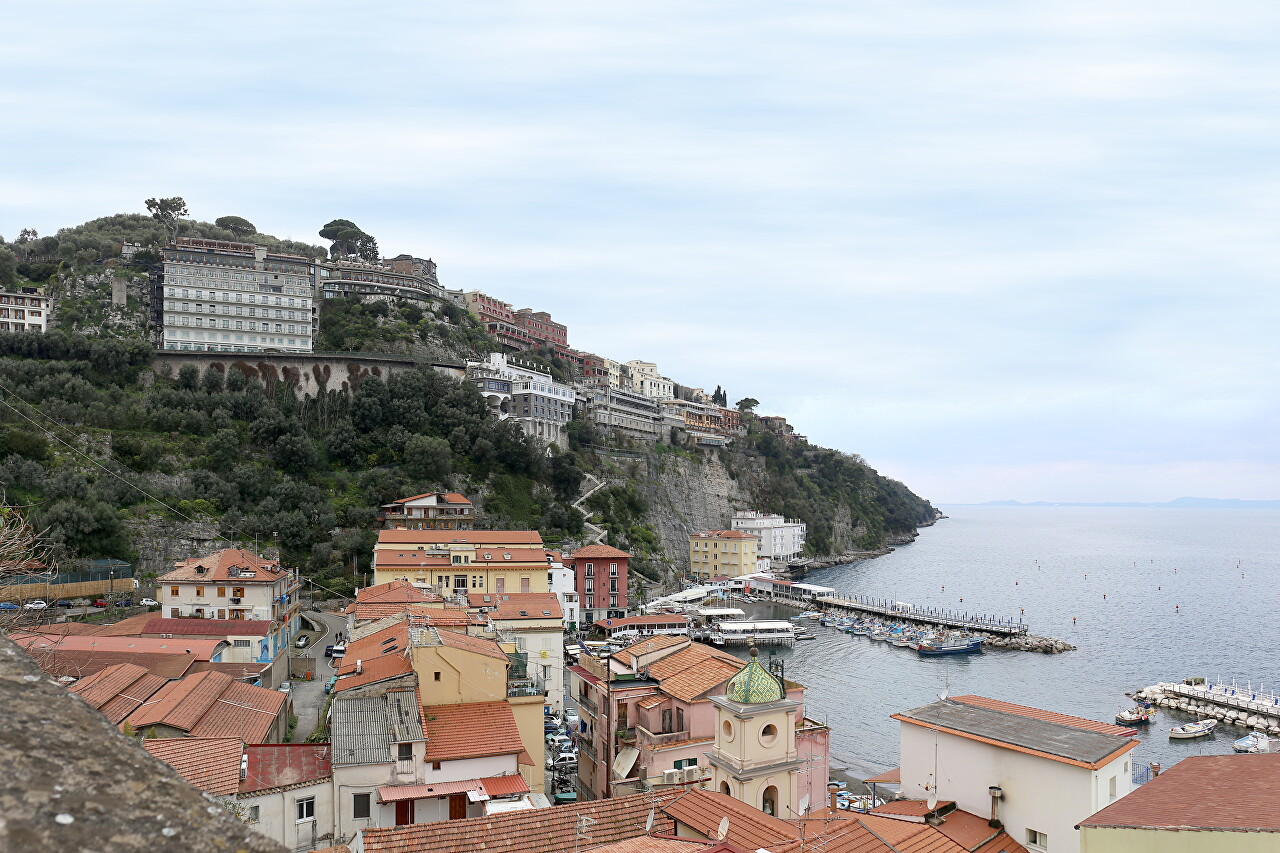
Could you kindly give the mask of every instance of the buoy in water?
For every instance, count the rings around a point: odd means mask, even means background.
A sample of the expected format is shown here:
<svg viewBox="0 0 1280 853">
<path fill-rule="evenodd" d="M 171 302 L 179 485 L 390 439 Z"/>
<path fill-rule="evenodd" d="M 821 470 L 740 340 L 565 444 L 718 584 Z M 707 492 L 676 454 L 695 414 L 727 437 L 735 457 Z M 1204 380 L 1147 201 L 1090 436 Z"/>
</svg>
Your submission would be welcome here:
<svg viewBox="0 0 1280 853">
<path fill-rule="evenodd" d="M 1103 596 L 1104 600 L 1107 599 L 1107 594 L 1104 593 Z"/>
<path fill-rule="evenodd" d="M 1077 618 L 1075 617 L 1073 617 L 1073 624 L 1076 624 L 1077 620 Z"/>
</svg>

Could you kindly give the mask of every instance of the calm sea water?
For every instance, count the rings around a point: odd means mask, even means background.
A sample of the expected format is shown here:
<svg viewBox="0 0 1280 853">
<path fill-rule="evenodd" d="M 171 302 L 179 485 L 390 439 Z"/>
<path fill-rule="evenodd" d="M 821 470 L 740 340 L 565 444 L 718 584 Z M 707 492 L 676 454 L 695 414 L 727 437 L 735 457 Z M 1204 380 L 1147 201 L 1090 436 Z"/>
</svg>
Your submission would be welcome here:
<svg viewBox="0 0 1280 853">
<path fill-rule="evenodd" d="M 1113 508 L 943 507 L 948 518 L 922 531 L 919 540 L 883 558 L 812 572 L 807 582 L 924 605 L 1023 617 L 1033 633 L 1067 640 L 1079 650 L 1057 655 L 995 650 L 968 656 L 920 657 L 916 652 L 811 624 L 819 639 L 781 651 L 788 678 L 807 684 L 809 714 L 832 724 L 832 763 L 873 772 L 897 765 L 898 725 L 888 714 L 933 702 L 944 690 L 953 695 L 972 693 L 1109 722 L 1129 702 L 1123 694 L 1154 683 L 1192 676 L 1221 677 L 1280 690 L 1280 664 L 1277 660 L 1277 570 L 1280 565 L 1280 511 Z M 1192 718 L 1162 710 L 1134 757 L 1140 764 L 1159 760 L 1166 768 L 1187 754 L 1224 754 L 1244 730 L 1224 726 L 1210 739 L 1170 742 L 1167 729 Z"/>
</svg>

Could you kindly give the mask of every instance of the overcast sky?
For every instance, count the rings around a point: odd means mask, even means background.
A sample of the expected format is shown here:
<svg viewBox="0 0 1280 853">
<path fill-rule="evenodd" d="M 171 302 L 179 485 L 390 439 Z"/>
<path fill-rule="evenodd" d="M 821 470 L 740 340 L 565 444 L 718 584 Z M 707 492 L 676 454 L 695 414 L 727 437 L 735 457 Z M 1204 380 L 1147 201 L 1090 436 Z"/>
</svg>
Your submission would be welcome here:
<svg viewBox="0 0 1280 853">
<path fill-rule="evenodd" d="M 993 500 L 1165 500 L 1183 495 L 1280 499 L 1277 227 L 1280 216 L 1280 5 L 1262 0 L 998 2 L 476 2 L 54 3 L 8 7 L 0 34 L 0 235 L 35 226 L 42 234 L 112 212 L 143 211 L 146 196 L 184 195 L 195 218 L 243 215 L 265 232 L 320 243 L 315 231 L 331 218 L 350 218 L 377 238 L 384 252 L 434 257 L 446 287 L 480 290 L 567 323 L 571 345 L 619 360 L 646 358 L 678 382 L 760 399 L 762 412 L 783 414 L 814 442 L 861 454 L 875 467 L 938 503 Z"/>
</svg>

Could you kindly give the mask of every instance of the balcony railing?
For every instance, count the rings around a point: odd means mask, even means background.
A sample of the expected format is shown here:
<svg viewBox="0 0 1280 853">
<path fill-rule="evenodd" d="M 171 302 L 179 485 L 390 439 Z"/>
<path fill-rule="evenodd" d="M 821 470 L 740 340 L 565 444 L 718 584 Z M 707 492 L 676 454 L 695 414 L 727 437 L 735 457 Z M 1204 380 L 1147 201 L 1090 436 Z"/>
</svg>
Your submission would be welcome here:
<svg viewBox="0 0 1280 853">
<path fill-rule="evenodd" d="M 592 741 L 588 738 L 583 738 L 576 742 L 580 753 L 587 756 L 594 763 L 598 763 L 598 757 Z"/>
<path fill-rule="evenodd" d="M 637 725 L 636 729 L 638 742 L 642 745 L 653 746 L 662 746 L 690 739 L 690 731 L 682 731 L 655 733 Z"/>
<path fill-rule="evenodd" d="M 587 711 L 593 717 L 598 716 L 599 710 L 597 703 L 586 694 L 579 694 L 575 700 L 580 709 Z"/>
</svg>

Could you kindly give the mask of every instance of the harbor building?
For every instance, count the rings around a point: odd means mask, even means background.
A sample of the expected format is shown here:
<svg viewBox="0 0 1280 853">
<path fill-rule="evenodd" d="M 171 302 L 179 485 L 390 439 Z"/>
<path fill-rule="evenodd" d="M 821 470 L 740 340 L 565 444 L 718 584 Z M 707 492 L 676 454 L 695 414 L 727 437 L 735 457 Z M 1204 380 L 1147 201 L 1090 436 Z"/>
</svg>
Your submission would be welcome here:
<svg viewBox="0 0 1280 853">
<path fill-rule="evenodd" d="M 757 556 L 767 558 L 773 563 L 783 564 L 801 557 L 803 553 L 807 528 L 804 522 L 787 519 L 783 516 L 752 511 L 737 511 L 731 519 L 731 529 L 749 533 L 759 538 Z"/>
<path fill-rule="evenodd" d="M 710 530 L 689 534 L 689 552 L 690 572 L 702 583 L 717 575 L 732 578 L 758 573 L 757 557 L 759 538 L 751 533 L 737 530 Z"/>
<path fill-rule="evenodd" d="M 310 353 L 318 327 L 318 305 L 315 297 L 313 260 L 304 257 L 274 253 L 256 244 L 182 237 L 163 251 L 163 272 L 153 300 L 157 348 L 173 350 Z"/>
<path fill-rule="evenodd" d="M 1127 795 L 1133 787 L 1131 753 L 1138 744 L 1131 729 L 972 695 L 945 698 L 915 709 L 891 715 L 900 722 L 901 792 L 910 799 L 953 803 L 959 809 L 1000 821 L 1010 835 L 1035 853 L 1080 853 L 1082 840 L 1076 824 Z"/>
<path fill-rule="evenodd" d="M 1080 822 L 1081 853 L 1258 853 L 1280 849 L 1280 754 L 1189 756 L 1126 796 Z"/>
<path fill-rule="evenodd" d="M 51 299 L 36 292 L 30 287 L 19 293 L 0 293 L 0 331 L 11 331 L 46 332 Z"/>
</svg>

